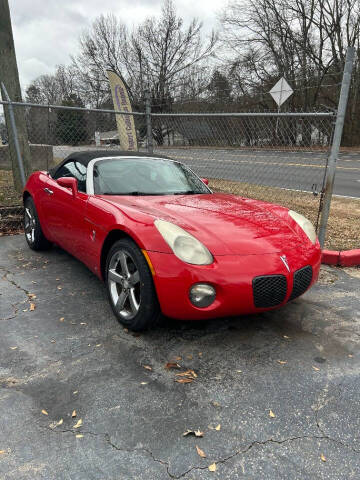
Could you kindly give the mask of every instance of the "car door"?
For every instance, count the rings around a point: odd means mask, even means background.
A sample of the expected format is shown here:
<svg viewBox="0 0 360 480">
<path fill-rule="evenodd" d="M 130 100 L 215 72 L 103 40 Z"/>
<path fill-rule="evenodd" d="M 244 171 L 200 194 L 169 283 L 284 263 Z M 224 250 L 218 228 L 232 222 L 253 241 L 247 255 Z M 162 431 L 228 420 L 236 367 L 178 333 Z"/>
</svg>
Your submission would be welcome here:
<svg viewBox="0 0 360 480">
<path fill-rule="evenodd" d="M 73 255 L 81 259 L 83 250 L 85 230 L 85 215 L 88 196 L 86 192 L 86 167 L 79 162 L 70 160 L 57 171 L 53 178 L 49 177 L 45 191 L 46 193 L 46 198 L 42 203 L 43 210 L 51 239 L 56 243 Z M 72 177 L 77 179 L 78 183 L 78 194 L 74 196 L 71 189 L 59 185 L 57 179 L 63 177 Z"/>
</svg>

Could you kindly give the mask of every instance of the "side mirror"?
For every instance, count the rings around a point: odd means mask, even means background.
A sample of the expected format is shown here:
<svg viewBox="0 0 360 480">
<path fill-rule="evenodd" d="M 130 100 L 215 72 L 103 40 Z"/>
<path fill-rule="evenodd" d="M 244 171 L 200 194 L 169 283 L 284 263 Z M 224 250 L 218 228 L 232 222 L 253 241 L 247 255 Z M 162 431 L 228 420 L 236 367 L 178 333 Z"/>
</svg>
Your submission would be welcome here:
<svg viewBox="0 0 360 480">
<path fill-rule="evenodd" d="M 206 185 L 210 184 L 209 183 L 209 180 L 206 178 L 201 178 L 202 182 Z"/>
<path fill-rule="evenodd" d="M 66 188 L 70 188 L 74 197 L 77 196 L 78 190 L 78 186 L 77 179 L 76 179 L 72 177 L 62 177 L 58 179 L 57 178 L 57 183 L 61 186 Z"/>
</svg>

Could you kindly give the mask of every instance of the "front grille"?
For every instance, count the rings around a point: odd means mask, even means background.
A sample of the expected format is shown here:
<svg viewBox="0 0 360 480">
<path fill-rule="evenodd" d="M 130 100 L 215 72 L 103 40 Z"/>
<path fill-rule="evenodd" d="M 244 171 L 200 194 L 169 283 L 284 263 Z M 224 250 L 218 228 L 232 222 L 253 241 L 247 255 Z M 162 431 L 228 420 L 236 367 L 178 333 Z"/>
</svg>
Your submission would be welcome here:
<svg viewBox="0 0 360 480">
<path fill-rule="evenodd" d="M 294 274 L 293 281 L 293 289 L 289 301 L 294 299 L 303 294 L 307 290 L 311 283 L 313 275 L 312 266 L 306 266 L 301 269 L 297 270 Z"/>
<path fill-rule="evenodd" d="M 265 276 L 259 276 L 254 278 L 252 283 L 253 285 L 253 294 L 255 307 L 259 308 L 263 308 L 275 306 L 281 304 L 284 300 L 286 296 L 287 290 L 287 281 L 285 275 L 269 275 Z"/>
</svg>

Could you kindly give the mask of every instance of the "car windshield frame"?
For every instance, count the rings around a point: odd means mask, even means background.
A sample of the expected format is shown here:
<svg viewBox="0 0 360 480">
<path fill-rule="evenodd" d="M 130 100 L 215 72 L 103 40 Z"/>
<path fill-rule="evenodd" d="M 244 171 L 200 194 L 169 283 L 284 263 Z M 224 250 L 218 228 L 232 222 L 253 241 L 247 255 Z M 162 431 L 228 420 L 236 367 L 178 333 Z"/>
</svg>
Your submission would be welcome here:
<svg viewBox="0 0 360 480">
<path fill-rule="evenodd" d="M 128 156 L 110 156 L 108 157 L 95 158 L 88 163 L 87 170 L 87 180 L 86 190 L 89 195 L 111 195 L 115 196 L 119 195 L 146 196 L 179 195 L 209 194 L 213 193 L 209 187 L 202 182 L 201 178 L 186 165 L 175 160 L 165 158 L 138 156 L 140 157 Z M 108 188 L 108 190 L 103 189 L 99 192 L 94 180 L 94 174 L 96 171 L 96 167 L 102 162 L 119 162 L 123 161 L 138 162 L 139 160 L 143 162 L 153 161 L 176 164 L 180 166 L 182 170 L 187 172 L 191 175 L 191 179 L 194 180 L 193 185 L 194 188 L 190 188 L 181 190 L 151 191 L 145 191 L 145 189 L 133 188 L 129 187 L 129 191 L 116 191 L 112 188 Z"/>
</svg>

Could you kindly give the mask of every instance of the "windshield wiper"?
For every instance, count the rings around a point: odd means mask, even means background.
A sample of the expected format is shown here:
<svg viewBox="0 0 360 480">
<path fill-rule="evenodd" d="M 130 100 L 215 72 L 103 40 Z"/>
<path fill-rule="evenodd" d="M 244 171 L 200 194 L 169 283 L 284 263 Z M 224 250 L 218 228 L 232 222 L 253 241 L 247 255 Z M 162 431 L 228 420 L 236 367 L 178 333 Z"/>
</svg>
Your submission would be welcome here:
<svg viewBox="0 0 360 480">
<path fill-rule="evenodd" d="M 164 193 L 156 193 L 146 192 L 136 191 L 133 191 L 129 192 L 103 192 L 102 195 L 112 195 L 116 196 L 120 195 L 125 196 L 143 196 L 160 195 L 164 195 Z"/>
<path fill-rule="evenodd" d="M 198 194 L 203 192 L 198 192 L 191 190 L 186 190 L 188 191 L 173 192 L 170 194 L 179 195 L 194 194 Z"/>
</svg>

